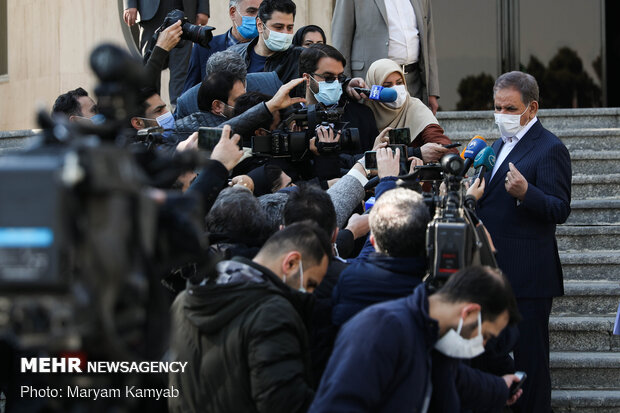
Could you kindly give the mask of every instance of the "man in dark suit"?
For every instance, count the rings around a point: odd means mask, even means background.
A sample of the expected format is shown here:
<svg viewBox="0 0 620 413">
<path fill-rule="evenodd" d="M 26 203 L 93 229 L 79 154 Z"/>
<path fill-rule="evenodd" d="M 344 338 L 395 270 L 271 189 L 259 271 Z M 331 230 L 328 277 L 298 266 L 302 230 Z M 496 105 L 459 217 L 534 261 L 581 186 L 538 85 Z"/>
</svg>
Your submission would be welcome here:
<svg viewBox="0 0 620 413">
<path fill-rule="evenodd" d="M 197 44 L 193 46 L 186 78 L 183 88 L 183 93 L 202 81 L 206 75 L 205 66 L 211 55 L 217 52 L 225 50 L 230 47 L 239 43 L 247 43 L 258 35 L 255 18 L 262 0 L 229 0 L 229 16 L 233 24 L 231 28 L 225 33 L 214 37 L 210 43 L 208 49 Z"/>
<path fill-rule="evenodd" d="M 553 298 L 563 295 L 563 278 L 555 234 L 556 225 L 566 221 L 570 213 L 571 183 L 571 163 L 567 148 L 554 134 L 544 128 L 536 116 L 538 108 L 539 92 L 537 82 L 531 75 L 516 71 L 503 74 L 495 81 L 494 92 L 495 120 L 503 137 L 493 144 L 497 159 L 494 169 L 485 174 L 486 188 L 478 203 L 477 212 L 489 231 L 497 250 L 497 262 L 512 284 L 523 320 L 519 324 L 520 337 L 514 350 L 516 369 L 528 373 L 523 395 L 515 411 L 532 412 L 550 412 L 551 392 L 549 365 L 549 339 L 548 324 Z"/>
<path fill-rule="evenodd" d="M 193 23 L 206 26 L 209 18 L 209 0 L 124 0 L 124 13 L 123 17 L 126 24 L 131 27 L 136 23 L 138 11 L 140 15 L 140 49 L 143 55 L 147 44 L 156 30 L 163 22 L 167 14 L 172 10 L 176 8 L 184 11 L 185 16 Z M 192 46 L 192 42 L 184 41 L 182 47 L 171 49 L 168 66 L 170 70 L 169 92 L 171 103 L 176 104 L 177 97 L 181 95 L 185 79 Z"/>
<path fill-rule="evenodd" d="M 438 108 L 439 86 L 431 5 L 431 0 L 336 0 L 332 22 L 332 42 L 350 64 L 345 71 L 346 76 L 365 78 L 369 67 L 374 61 L 384 58 L 390 58 L 400 65 L 405 73 L 407 86 L 411 95 L 420 99 L 436 114 Z"/>
</svg>

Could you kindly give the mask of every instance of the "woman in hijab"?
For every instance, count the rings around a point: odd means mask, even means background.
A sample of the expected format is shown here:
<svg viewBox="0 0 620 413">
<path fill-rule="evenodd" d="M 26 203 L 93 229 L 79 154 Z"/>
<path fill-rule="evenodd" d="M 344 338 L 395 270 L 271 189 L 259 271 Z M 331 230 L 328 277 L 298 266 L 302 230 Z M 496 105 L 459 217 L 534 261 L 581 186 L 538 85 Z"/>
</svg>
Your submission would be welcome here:
<svg viewBox="0 0 620 413">
<path fill-rule="evenodd" d="M 324 32 L 322 28 L 318 26 L 314 25 L 308 25 L 298 29 L 293 38 L 293 45 L 305 47 L 309 47 L 313 44 L 319 43 L 326 44 L 326 37 Z"/>
<path fill-rule="evenodd" d="M 367 99 L 365 101 L 374 114 L 378 129 L 382 130 L 387 127 L 394 128 L 410 128 L 411 140 L 409 146 L 420 149 L 420 153 L 414 152 L 414 156 L 421 158 L 426 162 L 436 162 L 446 153 L 450 152 L 459 153 L 456 149 L 447 149 L 442 146 L 453 142 L 446 136 L 432 112 L 422 101 L 409 95 L 404 75 L 400 66 L 390 59 L 381 59 L 374 62 L 369 68 L 366 78 L 366 85 L 378 85 L 392 88 L 397 91 L 398 96 L 395 102 L 384 103 Z"/>
</svg>

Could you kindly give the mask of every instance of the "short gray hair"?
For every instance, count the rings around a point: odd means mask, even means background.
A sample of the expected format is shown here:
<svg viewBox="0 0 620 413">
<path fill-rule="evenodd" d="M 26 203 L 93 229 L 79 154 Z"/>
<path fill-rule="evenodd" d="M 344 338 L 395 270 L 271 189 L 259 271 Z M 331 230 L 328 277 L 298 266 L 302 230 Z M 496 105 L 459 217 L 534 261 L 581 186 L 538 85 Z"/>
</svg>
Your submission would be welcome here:
<svg viewBox="0 0 620 413">
<path fill-rule="evenodd" d="M 243 0 L 229 0 L 229 8 L 232 7 L 238 7 L 239 2 Z"/>
<path fill-rule="evenodd" d="M 539 101 L 539 88 L 536 80 L 532 75 L 518 71 L 513 71 L 502 74 L 498 77 L 493 88 L 493 92 L 494 98 L 497 91 L 501 89 L 515 89 L 521 93 L 522 102 L 526 105 L 528 105 L 533 101 Z"/>
<path fill-rule="evenodd" d="M 205 78 L 210 76 L 210 74 L 218 72 L 230 72 L 237 76 L 245 83 L 247 75 L 247 69 L 246 64 L 242 57 L 239 54 L 229 50 L 224 50 L 211 55 L 206 64 L 206 69 Z"/>
<path fill-rule="evenodd" d="M 426 228 L 430 218 L 429 210 L 420 194 L 409 189 L 397 188 L 385 192 L 371 209 L 369 220 L 370 229 L 379 251 L 391 257 L 416 257 L 425 255 L 425 244 Z"/>
</svg>

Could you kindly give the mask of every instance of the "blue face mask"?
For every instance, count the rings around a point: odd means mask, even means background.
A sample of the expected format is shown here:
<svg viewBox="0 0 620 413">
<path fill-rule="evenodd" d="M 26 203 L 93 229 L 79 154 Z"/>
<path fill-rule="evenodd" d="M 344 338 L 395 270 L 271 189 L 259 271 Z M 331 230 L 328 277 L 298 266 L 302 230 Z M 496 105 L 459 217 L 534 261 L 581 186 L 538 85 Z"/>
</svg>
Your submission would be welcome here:
<svg viewBox="0 0 620 413">
<path fill-rule="evenodd" d="M 101 114 L 96 114 L 90 118 L 92 122 L 92 123 L 97 125 L 105 123 L 105 116 Z"/>
<path fill-rule="evenodd" d="M 166 113 L 156 118 L 157 124 L 165 130 L 162 135 L 166 138 L 170 136 L 173 130 L 175 130 L 175 120 L 172 112 L 166 112 Z"/>
<path fill-rule="evenodd" d="M 246 16 L 242 16 L 242 23 L 240 26 L 236 26 L 237 30 L 242 37 L 248 40 L 255 38 L 258 34 L 256 23 L 256 17 Z"/>
<path fill-rule="evenodd" d="M 319 85 L 319 92 L 317 93 L 312 92 L 317 101 L 325 105 L 330 106 L 336 104 L 339 100 L 342 94 L 342 85 L 336 80 L 330 83 L 324 81 L 320 82 L 313 78 Z"/>
<path fill-rule="evenodd" d="M 294 34 L 288 34 L 266 29 L 266 26 L 264 30 L 269 32 L 269 38 L 264 39 L 266 47 L 274 52 L 279 52 L 287 50 L 291 46 Z"/>
</svg>

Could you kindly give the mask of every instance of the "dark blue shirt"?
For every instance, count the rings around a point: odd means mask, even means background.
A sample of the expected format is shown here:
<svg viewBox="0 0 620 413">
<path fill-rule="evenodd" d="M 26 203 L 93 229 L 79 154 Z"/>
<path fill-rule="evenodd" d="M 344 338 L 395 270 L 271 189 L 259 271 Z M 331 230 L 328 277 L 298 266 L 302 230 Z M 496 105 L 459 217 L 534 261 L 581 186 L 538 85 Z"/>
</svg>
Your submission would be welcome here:
<svg viewBox="0 0 620 413">
<path fill-rule="evenodd" d="M 264 70 L 265 64 L 267 58 L 259 55 L 255 53 L 254 48 L 248 48 L 250 59 L 250 65 L 248 68 L 248 73 L 262 72 Z"/>
</svg>

